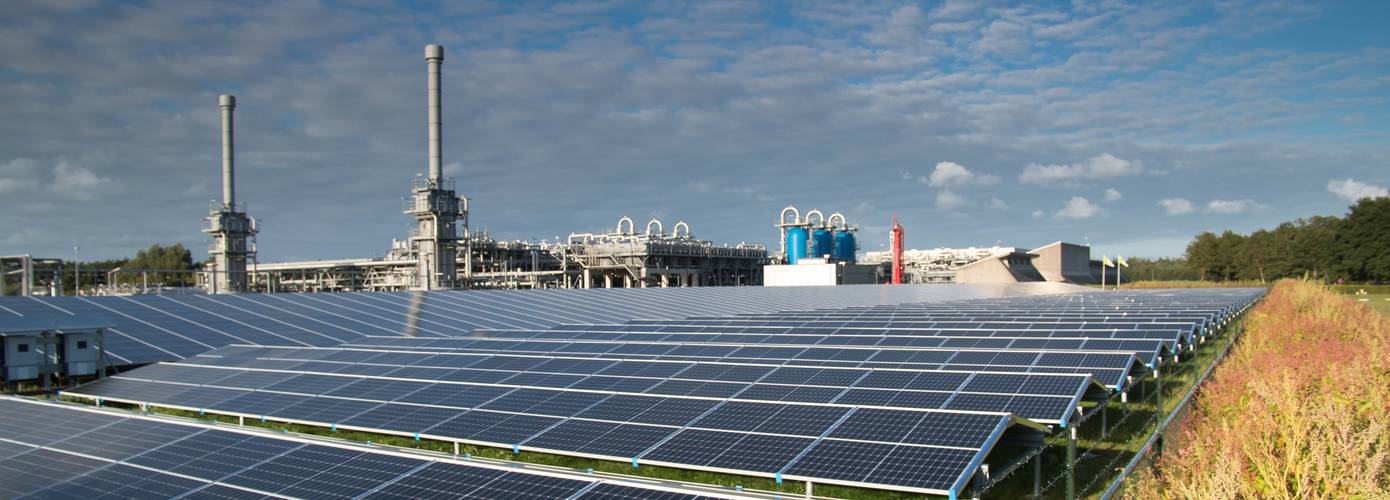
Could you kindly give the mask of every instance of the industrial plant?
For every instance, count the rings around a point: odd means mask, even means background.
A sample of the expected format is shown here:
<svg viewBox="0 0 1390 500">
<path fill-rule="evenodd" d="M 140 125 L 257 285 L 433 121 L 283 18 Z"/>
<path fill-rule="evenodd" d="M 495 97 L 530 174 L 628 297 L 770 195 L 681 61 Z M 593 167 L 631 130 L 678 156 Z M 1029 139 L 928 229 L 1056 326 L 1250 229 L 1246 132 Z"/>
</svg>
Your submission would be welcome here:
<svg viewBox="0 0 1390 500">
<path fill-rule="evenodd" d="M 444 177 L 443 100 L 441 84 L 445 52 L 441 45 L 425 46 L 426 80 L 427 168 L 411 180 L 409 193 L 401 200 L 402 212 L 414 222 L 408 234 L 391 242 L 382 257 L 261 263 L 257 257 L 257 224 L 236 191 L 235 95 L 220 94 L 222 200 L 212 202 L 201 229 L 209 237 L 208 259 L 198 270 L 136 269 L 87 270 L 93 283 L 105 282 L 88 293 L 104 294 L 164 293 L 173 291 L 150 283 L 150 276 L 186 272 L 199 291 L 208 293 L 393 291 L 455 289 L 700 287 L 757 285 L 790 286 L 899 283 L 1099 282 L 1100 262 L 1091 260 L 1089 247 L 1059 242 L 1027 252 L 1013 247 L 918 250 L 903 250 L 904 227 L 894 219 L 891 240 L 893 251 L 859 253 L 859 228 L 840 213 L 786 206 L 776 218 L 779 250 L 772 254 L 762 243 L 717 243 L 697 238 L 691 225 L 679 220 L 670 225 L 654 218 L 643 226 L 623 215 L 609 232 L 574 232 L 559 242 L 502 240 L 470 228 L 470 198 L 458 192 L 454 178 Z M 0 258 L 0 287 L 13 288 L 20 295 L 57 295 L 65 278 L 81 279 L 74 269 L 35 274 L 35 264 L 62 270 L 63 260 L 22 255 Z"/>
<path fill-rule="evenodd" d="M 641 232 L 630 217 L 622 217 L 611 233 L 572 233 L 564 242 L 497 241 L 484 232 L 473 232 L 469 226 L 469 199 L 457 192 L 455 180 L 443 175 L 442 91 L 441 84 L 444 47 L 433 44 L 426 46 L 428 159 L 427 175 L 412 180 L 410 194 L 402 200 L 402 211 L 416 222 L 405 239 L 392 241 L 385 258 L 373 258 L 260 263 L 256 259 L 256 222 L 235 199 L 233 110 L 236 104 L 235 96 L 221 95 L 223 202 L 214 204 L 203 231 L 211 236 L 210 259 L 198 280 L 208 293 L 430 290 L 468 288 L 578 288 L 731 286 L 760 284 L 768 253 L 762 244 L 719 245 L 695 237 L 688 223 L 677 221 L 668 231 L 661 220 L 652 219 Z"/>
</svg>

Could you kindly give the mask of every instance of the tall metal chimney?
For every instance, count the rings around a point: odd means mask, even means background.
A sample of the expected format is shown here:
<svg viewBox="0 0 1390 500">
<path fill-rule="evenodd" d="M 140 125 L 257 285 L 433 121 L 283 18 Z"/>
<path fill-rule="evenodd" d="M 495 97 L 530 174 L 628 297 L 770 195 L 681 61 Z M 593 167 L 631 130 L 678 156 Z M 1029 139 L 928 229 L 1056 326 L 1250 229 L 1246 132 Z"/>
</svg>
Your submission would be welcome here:
<svg viewBox="0 0 1390 500">
<path fill-rule="evenodd" d="M 228 94 L 221 94 L 219 98 L 219 106 L 221 110 L 222 132 L 222 163 L 223 185 L 223 204 L 230 210 L 235 210 L 234 159 L 234 120 L 233 115 L 236 104 L 235 96 Z"/>
<path fill-rule="evenodd" d="M 417 262 L 417 271 L 412 288 L 423 290 L 454 288 L 460 284 L 457 264 L 462 240 L 464 257 L 464 285 L 471 272 L 471 252 L 467 245 L 468 199 L 456 194 L 453 181 L 443 177 L 442 157 L 441 68 L 445 52 L 441 45 L 430 44 L 425 46 L 425 57 L 427 64 L 428 156 L 429 163 L 427 179 L 412 182 L 412 197 L 406 201 L 404 212 L 416 218 L 416 227 L 411 233 L 411 240 Z M 461 226 L 464 236 L 458 234 Z"/>
<path fill-rule="evenodd" d="M 444 58 L 444 50 L 442 46 L 437 44 L 430 44 L 425 47 L 425 57 L 428 68 L 428 119 L 429 181 L 438 184 L 442 179 L 442 144 L 441 129 L 442 125 L 441 106 L 441 68 Z"/>
<path fill-rule="evenodd" d="M 206 284 L 211 293 L 235 293 L 248 291 L 251 278 L 247 270 L 247 262 L 255 258 L 255 237 L 257 230 L 255 219 L 240 211 L 236 204 L 234 178 L 234 128 L 233 113 L 236 106 L 235 97 L 229 94 L 221 94 L 218 99 L 222 124 L 222 164 L 223 202 L 219 205 L 214 201 L 210 207 L 210 212 L 203 225 L 203 232 L 208 233 L 213 241 L 209 247 L 209 255 L 212 261 L 207 268 L 210 273 Z"/>
</svg>

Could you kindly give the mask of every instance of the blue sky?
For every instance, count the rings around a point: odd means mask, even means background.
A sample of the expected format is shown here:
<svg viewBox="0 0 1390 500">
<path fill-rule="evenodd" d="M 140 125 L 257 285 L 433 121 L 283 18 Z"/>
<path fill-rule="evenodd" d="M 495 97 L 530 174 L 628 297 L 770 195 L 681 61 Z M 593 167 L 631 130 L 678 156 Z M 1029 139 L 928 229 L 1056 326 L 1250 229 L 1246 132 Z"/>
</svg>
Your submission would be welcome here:
<svg viewBox="0 0 1390 500">
<path fill-rule="evenodd" d="M 1098 252 L 1176 256 L 1197 231 L 1267 227 L 1297 217 L 1339 214 L 1358 196 L 1385 195 L 1390 170 L 1390 4 L 1264 1 L 1174 2 L 691 2 L 363 2 L 7 2 L 0 10 L 0 252 L 67 256 L 78 243 L 85 258 L 125 256 L 153 242 L 183 242 L 201 256 L 206 243 L 198 228 L 209 201 L 220 195 L 217 93 L 238 95 L 238 195 L 261 222 L 261 260 L 380 256 L 410 223 L 398 210 L 411 178 L 426 168 L 423 44 L 444 43 L 445 164 L 473 205 L 473 226 L 502 239 L 539 239 L 607 229 L 621 216 L 689 222 L 697 238 L 774 243 L 777 212 L 786 205 L 842 212 L 863 229 L 862 250 L 880 249 L 893 213 L 907 226 L 909 247 L 1003 245 L 1031 247 L 1059 240 L 1093 243 Z"/>
</svg>

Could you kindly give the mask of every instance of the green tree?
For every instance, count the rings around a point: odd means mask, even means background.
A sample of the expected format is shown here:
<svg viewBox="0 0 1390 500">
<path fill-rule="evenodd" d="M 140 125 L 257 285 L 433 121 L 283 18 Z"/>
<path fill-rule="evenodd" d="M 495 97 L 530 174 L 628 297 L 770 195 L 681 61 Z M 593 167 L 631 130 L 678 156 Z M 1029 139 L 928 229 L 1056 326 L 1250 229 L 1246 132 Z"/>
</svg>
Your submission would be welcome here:
<svg viewBox="0 0 1390 500">
<path fill-rule="evenodd" d="M 130 259 L 125 267 L 129 269 L 140 269 L 159 270 L 158 281 L 164 285 L 189 286 L 194 284 L 194 278 L 191 272 L 187 272 L 195 269 L 190 251 L 181 244 L 166 246 L 155 244 L 147 249 L 138 251 L 134 258 Z"/>
<path fill-rule="evenodd" d="M 1246 243 L 1246 237 L 1227 229 L 1217 238 L 1214 269 L 1218 275 L 1220 280 L 1225 281 L 1235 279 L 1239 274 L 1242 257 Z"/>
<path fill-rule="evenodd" d="M 1214 233 L 1204 231 L 1196 236 L 1186 249 L 1186 261 L 1193 270 L 1197 272 L 1200 280 L 1206 280 L 1214 276 L 1219 260 L 1219 239 Z"/>
<path fill-rule="evenodd" d="M 1331 274 L 1342 265 L 1337 245 L 1336 236 L 1342 219 L 1334 216 L 1316 216 L 1308 219 L 1300 219 L 1294 222 L 1298 229 L 1291 249 L 1297 264 L 1294 269 L 1300 270 L 1312 278 L 1327 281 L 1336 277 Z"/>
<path fill-rule="evenodd" d="M 1266 230 L 1258 230 L 1247 237 L 1243 246 L 1240 258 L 1239 279 L 1257 279 L 1262 283 L 1266 282 L 1269 277 L 1269 263 L 1272 255 L 1279 251 L 1276 246 L 1274 233 Z"/>
<path fill-rule="evenodd" d="M 1381 282 L 1390 280 L 1390 196 L 1377 198 L 1363 198 L 1351 207 L 1350 211 L 1340 225 L 1335 238 L 1340 255 L 1338 270 L 1346 273 L 1351 280 Z"/>
</svg>

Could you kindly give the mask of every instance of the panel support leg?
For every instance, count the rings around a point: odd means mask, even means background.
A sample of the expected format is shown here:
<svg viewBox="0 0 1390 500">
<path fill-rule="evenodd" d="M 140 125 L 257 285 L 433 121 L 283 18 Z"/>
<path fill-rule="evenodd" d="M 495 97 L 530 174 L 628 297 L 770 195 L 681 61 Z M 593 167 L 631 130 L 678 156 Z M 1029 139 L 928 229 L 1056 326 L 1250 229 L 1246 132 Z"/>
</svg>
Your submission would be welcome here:
<svg viewBox="0 0 1390 500">
<path fill-rule="evenodd" d="M 1106 435 L 1108 431 L 1108 405 L 1109 401 L 1108 399 L 1100 403 L 1101 422 L 1100 437 L 1103 439 Z"/>
<path fill-rule="evenodd" d="M 1066 466 L 1066 499 L 1073 500 L 1076 498 L 1075 484 L 1075 469 L 1077 436 L 1077 425 L 1074 423 L 1069 429 L 1068 436 Z"/>
<path fill-rule="evenodd" d="M 1043 453 L 1033 456 L 1033 490 L 1032 499 L 1041 499 L 1042 466 Z"/>
<path fill-rule="evenodd" d="M 1159 369 L 1155 369 L 1153 373 L 1155 384 L 1155 396 L 1156 414 L 1161 417 L 1164 409 L 1163 404 L 1163 393 L 1161 375 Z"/>
<path fill-rule="evenodd" d="M 813 488 L 813 483 L 808 480 L 805 487 L 805 498 L 809 499 L 814 497 Z"/>
</svg>

